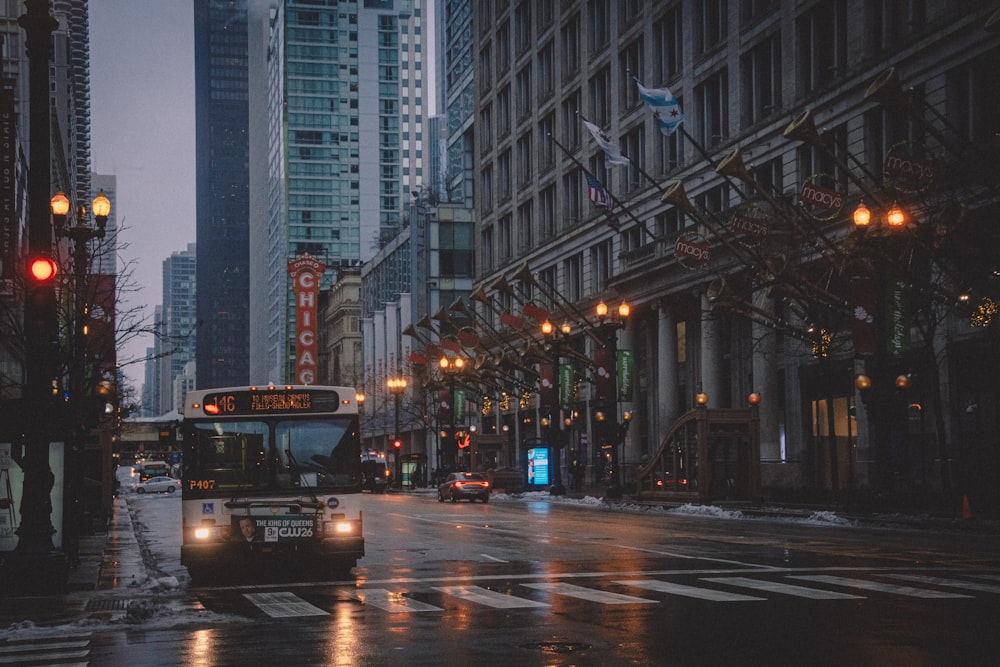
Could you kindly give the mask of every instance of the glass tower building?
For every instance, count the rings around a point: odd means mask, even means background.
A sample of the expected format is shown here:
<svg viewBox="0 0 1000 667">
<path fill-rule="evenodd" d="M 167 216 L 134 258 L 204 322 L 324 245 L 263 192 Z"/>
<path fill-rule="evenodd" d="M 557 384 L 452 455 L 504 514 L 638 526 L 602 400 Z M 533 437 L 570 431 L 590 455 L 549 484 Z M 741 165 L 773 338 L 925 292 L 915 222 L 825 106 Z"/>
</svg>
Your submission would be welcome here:
<svg viewBox="0 0 1000 667">
<path fill-rule="evenodd" d="M 248 0 L 195 0 L 194 21 L 195 36 L 197 239 L 197 329 L 196 372 L 198 387 L 220 387 L 247 384 L 249 371 L 249 160 L 248 133 Z"/>
</svg>

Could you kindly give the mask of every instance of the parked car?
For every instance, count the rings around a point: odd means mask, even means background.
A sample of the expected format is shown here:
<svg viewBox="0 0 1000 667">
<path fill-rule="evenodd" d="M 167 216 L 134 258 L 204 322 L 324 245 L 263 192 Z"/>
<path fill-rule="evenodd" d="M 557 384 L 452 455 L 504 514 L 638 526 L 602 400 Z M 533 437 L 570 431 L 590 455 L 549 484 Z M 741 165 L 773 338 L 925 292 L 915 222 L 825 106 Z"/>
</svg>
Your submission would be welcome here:
<svg viewBox="0 0 1000 667">
<path fill-rule="evenodd" d="M 490 483 L 482 474 L 470 472 L 453 472 L 448 475 L 438 488 L 438 502 L 444 502 L 447 498 L 456 503 L 459 499 L 467 499 L 471 502 L 478 498 L 484 503 L 489 502 L 490 492 Z"/>
<path fill-rule="evenodd" d="M 135 489 L 137 493 L 143 494 L 148 492 L 152 493 L 157 492 L 161 492 L 172 493 L 181 489 L 181 481 L 174 478 L 163 476 L 152 477 L 136 485 Z"/>
</svg>

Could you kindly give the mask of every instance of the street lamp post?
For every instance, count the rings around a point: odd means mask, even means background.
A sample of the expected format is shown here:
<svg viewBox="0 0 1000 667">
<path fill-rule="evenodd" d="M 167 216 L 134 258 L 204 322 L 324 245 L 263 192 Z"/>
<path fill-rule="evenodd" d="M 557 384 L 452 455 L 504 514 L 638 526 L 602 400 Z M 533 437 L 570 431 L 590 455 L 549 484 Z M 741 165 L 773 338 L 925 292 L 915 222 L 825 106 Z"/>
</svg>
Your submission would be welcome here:
<svg viewBox="0 0 1000 667">
<path fill-rule="evenodd" d="M 621 426 L 617 420 L 617 407 L 620 388 L 616 382 L 617 330 L 625 327 L 630 313 L 630 305 L 623 300 L 614 313 L 609 314 L 609 309 L 604 301 L 600 301 L 595 308 L 595 313 L 598 319 L 599 335 L 602 342 L 600 348 L 594 353 L 597 364 L 597 390 L 598 408 L 605 406 L 611 408 L 614 416 L 610 424 L 602 424 L 607 439 L 611 439 L 612 473 L 608 493 L 609 497 L 620 497 L 624 489 L 624 477 L 622 469 L 624 457 L 624 440 L 631 412 Z M 604 422 L 607 416 L 599 417 L 602 413 L 598 412 L 598 423 Z M 619 446 L 623 448 L 619 457 Z"/>
<path fill-rule="evenodd" d="M 396 455 L 396 462 L 397 480 L 402 484 L 401 474 L 402 470 L 401 459 L 402 440 L 400 434 L 400 403 L 402 395 L 405 391 L 407 386 L 407 382 L 405 378 L 399 377 L 387 379 L 387 386 L 394 399 L 394 429 L 392 441 L 393 449 Z"/>
<path fill-rule="evenodd" d="M 58 375 L 57 338 L 58 334 L 54 280 L 48 279 L 29 284 L 25 297 L 25 386 L 24 397 L 26 422 L 22 467 L 24 474 L 20 525 L 17 529 L 18 540 L 12 565 L 11 583 L 26 588 L 63 587 L 68 575 L 65 556 L 54 550 L 51 494 L 54 478 L 49 462 L 49 447 L 54 433 L 51 426 L 55 406 L 53 387 Z M 17 22 L 25 31 L 25 43 L 29 65 L 29 100 L 28 241 L 28 251 L 34 256 L 52 256 L 52 223 L 48 209 L 50 186 L 51 118 L 49 94 L 49 57 L 52 44 L 51 36 L 59 23 L 49 14 L 49 0 L 25 0 L 26 12 Z"/>
<path fill-rule="evenodd" d="M 87 225 L 85 206 L 76 208 L 76 224 L 67 228 L 66 221 L 71 202 L 61 190 L 50 199 L 50 206 L 56 235 L 70 239 L 73 243 L 72 253 L 74 281 L 73 329 L 69 373 L 69 402 L 72 424 L 68 432 L 66 508 L 76 510 L 81 499 L 83 470 L 81 461 L 89 406 L 86 400 L 86 364 L 88 323 L 91 305 L 89 297 L 92 293 L 87 280 L 91 256 L 88 245 L 91 240 L 104 238 L 111 203 L 101 190 L 92 203 L 92 211 L 96 226 Z M 81 518 L 75 510 L 64 515 L 64 525 L 70 528 L 66 533 L 68 554 L 72 559 L 76 556 L 78 522 Z M 110 391 L 107 387 L 95 385 L 94 391 Z"/>
<path fill-rule="evenodd" d="M 439 362 L 439 367 L 441 371 L 448 379 L 448 383 L 450 396 L 449 400 L 451 407 L 451 425 L 454 429 L 457 421 L 458 409 L 455 392 L 456 378 L 463 370 L 465 366 L 465 361 L 462 357 L 458 356 L 452 359 L 446 356 L 442 356 Z M 455 460 L 450 463 L 457 463 L 457 445 Z"/>
</svg>

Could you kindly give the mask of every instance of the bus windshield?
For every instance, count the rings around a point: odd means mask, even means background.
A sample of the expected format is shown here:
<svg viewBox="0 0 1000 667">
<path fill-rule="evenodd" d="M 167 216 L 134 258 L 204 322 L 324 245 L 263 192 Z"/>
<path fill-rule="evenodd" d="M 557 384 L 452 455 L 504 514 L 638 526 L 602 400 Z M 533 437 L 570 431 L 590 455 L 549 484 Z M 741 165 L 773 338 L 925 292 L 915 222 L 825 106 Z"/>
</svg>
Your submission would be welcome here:
<svg viewBox="0 0 1000 667">
<path fill-rule="evenodd" d="M 342 489 L 360 485 L 359 444 L 356 418 L 347 417 L 320 420 L 279 420 L 270 425 L 266 420 L 191 422 L 189 436 L 194 442 L 186 443 L 185 478 L 212 481 L 208 488 L 246 491 L 251 490 L 300 489 L 305 488 Z"/>
</svg>

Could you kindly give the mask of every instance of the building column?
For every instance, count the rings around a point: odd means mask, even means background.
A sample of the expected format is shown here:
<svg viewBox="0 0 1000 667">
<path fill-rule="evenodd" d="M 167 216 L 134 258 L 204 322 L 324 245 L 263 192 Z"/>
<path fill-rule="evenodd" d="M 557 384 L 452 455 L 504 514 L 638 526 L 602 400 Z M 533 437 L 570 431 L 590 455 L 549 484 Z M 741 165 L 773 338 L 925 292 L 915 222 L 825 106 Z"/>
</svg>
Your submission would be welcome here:
<svg viewBox="0 0 1000 667">
<path fill-rule="evenodd" d="M 657 413 L 654 424 L 656 439 L 653 447 L 658 447 L 659 443 L 666 435 L 678 415 L 678 408 L 680 401 L 677 374 L 677 339 L 676 322 L 665 303 L 661 302 L 658 306 L 657 337 L 657 379 L 656 388 Z"/>
<path fill-rule="evenodd" d="M 752 325 L 753 361 L 753 385 L 751 389 L 762 396 L 759 410 L 760 456 L 762 462 L 776 462 L 785 460 L 781 447 L 779 380 L 779 362 L 777 344 L 777 335 L 773 328 L 766 326 L 755 321 Z M 763 289 L 754 293 L 754 307 L 773 316 L 775 308 L 774 299 L 766 294 Z"/>
<path fill-rule="evenodd" d="M 701 313 L 700 354 L 700 373 L 695 377 L 696 385 L 694 389 L 697 393 L 699 384 L 702 392 L 709 396 L 708 407 L 719 407 L 728 403 L 723 400 L 725 390 L 721 381 L 722 356 L 720 338 L 720 328 L 718 318 L 711 310 L 712 305 L 709 301 L 706 294 L 702 293 L 700 297 Z"/>
</svg>

